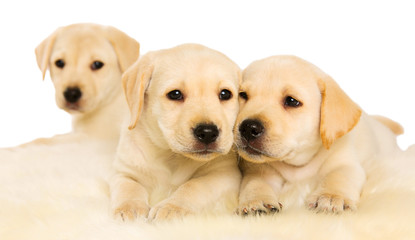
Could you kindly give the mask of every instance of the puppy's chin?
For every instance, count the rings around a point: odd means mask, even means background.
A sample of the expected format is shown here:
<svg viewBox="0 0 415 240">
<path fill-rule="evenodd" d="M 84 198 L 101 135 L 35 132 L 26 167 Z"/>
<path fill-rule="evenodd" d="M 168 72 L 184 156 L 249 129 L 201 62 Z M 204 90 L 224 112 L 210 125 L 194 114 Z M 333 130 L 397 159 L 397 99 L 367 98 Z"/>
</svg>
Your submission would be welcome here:
<svg viewBox="0 0 415 240">
<path fill-rule="evenodd" d="M 182 155 L 193 160 L 198 161 L 204 162 L 209 161 L 226 154 L 230 151 L 233 142 L 231 140 L 230 142 L 218 141 L 207 145 L 194 141 L 183 143 L 177 142 L 168 142 L 170 149 L 174 152 Z"/>
<path fill-rule="evenodd" d="M 64 108 L 64 110 L 71 114 L 74 113 L 82 112 L 82 108 L 81 108 L 80 104 L 76 103 L 70 103 L 66 102 Z"/>
<path fill-rule="evenodd" d="M 201 152 L 182 152 L 181 154 L 193 160 L 202 162 L 206 162 L 218 157 L 219 156 L 223 154 L 219 152 L 203 151 Z"/>
<path fill-rule="evenodd" d="M 259 152 L 258 152 L 251 148 L 247 147 L 246 148 L 238 150 L 238 154 L 245 160 L 249 162 L 256 163 L 260 163 L 271 162 L 280 161 L 277 159 L 271 158 Z"/>
<path fill-rule="evenodd" d="M 58 104 L 58 107 L 67 112 L 70 114 L 84 114 L 92 112 L 96 109 L 96 105 L 93 103 L 85 101 L 81 101 L 76 103 L 71 103 L 64 101 L 62 101 L 62 102 Z"/>
<path fill-rule="evenodd" d="M 225 154 L 228 152 L 221 148 L 213 147 L 214 146 L 209 147 L 205 146 L 203 147 L 197 144 L 192 148 L 190 149 L 187 148 L 180 151 L 176 151 L 174 152 L 179 153 L 193 160 L 198 161 L 206 162 Z"/>
<path fill-rule="evenodd" d="M 254 163 L 259 163 L 272 162 L 283 161 L 287 159 L 290 155 L 290 152 L 286 153 L 281 153 L 277 154 L 268 152 L 266 149 L 253 147 L 251 145 L 239 142 L 239 144 L 237 144 L 238 148 L 238 153 L 241 157 L 247 161 Z"/>
<path fill-rule="evenodd" d="M 83 108 L 84 110 L 83 104 L 78 103 L 80 102 L 72 103 L 66 101 L 62 98 L 63 99 L 59 98 L 56 101 L 57 106 L 61 109 L 69 113 L 70 114 L 74 114 L 83 112 Z"/>
</svg>

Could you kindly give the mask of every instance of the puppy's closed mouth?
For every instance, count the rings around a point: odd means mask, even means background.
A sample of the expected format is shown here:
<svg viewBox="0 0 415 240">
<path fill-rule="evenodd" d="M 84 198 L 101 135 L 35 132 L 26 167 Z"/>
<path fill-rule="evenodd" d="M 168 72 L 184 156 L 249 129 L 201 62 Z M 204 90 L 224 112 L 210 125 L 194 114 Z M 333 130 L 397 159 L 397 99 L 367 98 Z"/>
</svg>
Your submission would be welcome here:
<svg viewBox="0 0 415 240">
<path fill-rule="evenodd" d="M 225 154 L 223 153 L 225 152 L 220 149 L 202 148 L 204 149 L 196 149 L 188 150 L 180 153 L 192 159 L 197 160 L 203 161 L 210 160 L 219 155 Z"/>
<path fill-rule="evenodd" d="M 72 103 L 66 102 L 65 107 L 70 110 L 79 111 L 80 111 L 80 107 L 78 103 Z"/>
<path fill-rule="evenodd" d="M 250 155 L 268 155 L 264 153 L 264 152 L 257 148 L 251 145 L 246 139 L 242 138 L 241 137 L 241 141 L 237 142 L 237 145 L 236 143 L 238 149 L 242 150 Z"/>
<path fill-rule="evenodd" d="M 207 155 L 213 153 L 222 153 L 221 149 L 219 147 L 218 149 L 218 144 L 215 142 L 208 144 L 202 144 L 198 142 L 197 142 L 186 152 L 190 153 L 202 155 Z"/>
<path fill-rule="evenodd" d="M 265 154 L 260 150 L 255 148 L 248 144 L 247 144 L 242 146 L 238 145 L 238 147 L 241 151 L 242 150 L 251 155 L 267 155 Z"/>
<path fill-rule="evenodd" d="M 220 153 L 222 152 L 216 149 L 211 149 L 206 147 L 205 149 L 201 149 L 192 151 L 188 151 L 188 153 L 198 154 L 202 155 L 206 155 L 212 153 Z"/>
<path fill-rule="evenodd" d="M 249 142 L 244 139 L 242 139 L 242 141 L 236 144 L 238 149 L 241 151 L 243 151 L 249 155 L 253 157 L 258 157 L 261 155 L 268 157 L 273 158 L 271 155 L 256 147 L 252 146 Z"/>
<path fill-rule="evenodd" d="M 280 155 L 275 155 L 268 153 L 253 146 L 246 142 L 241 142 L 243 143 L 237 143 L 236 145 L 240 153 L 244 153 L 242 154 L 247 157 L 246 160 L 249 160 L 253 162 L 259 162 L 266 161 L 262 159 L 262 156 L 267 158 L 266 162 L 267 161 L 280 161 L 285 162 L 290 159 L 290 155 L 292 155 L 293 151 L 291 150 L 287 152 Z"/>
</svg>

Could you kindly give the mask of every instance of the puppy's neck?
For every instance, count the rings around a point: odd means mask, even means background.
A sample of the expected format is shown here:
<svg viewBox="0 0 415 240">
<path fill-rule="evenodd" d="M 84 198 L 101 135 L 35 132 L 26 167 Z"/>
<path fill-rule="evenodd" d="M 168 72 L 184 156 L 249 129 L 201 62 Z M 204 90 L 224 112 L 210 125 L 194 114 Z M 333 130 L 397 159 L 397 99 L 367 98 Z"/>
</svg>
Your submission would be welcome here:
<svg viewBox="0 0 415 240">
<path fill-rule="evenodd" d="M 294 165 L 289 163 L 283 162 L 274 162 L 270 164 L 288 181 L 291 182 L 296 182 L 304 180 L 316 175 L 327 156 L 328 151 L 321 146 L 317 152 L 312 156 L 311 155 L 309 159 L 306 163 L 299 165 Z"/>
<path fill-rule="evenodd" d="M 73 115 L 72 124 L 73 131 L 78 133 L 82 133 L 94 138 L 98 138 L 102 139 L 118 141 L 121 124 L 123 120 L 128 112 L 128 108 L 124 98 L 124 95 L 121 93 L 112 98 L 104 104 L 103 104 L 98 107 L 94 111 L 82 114 Z"/>
</svg>

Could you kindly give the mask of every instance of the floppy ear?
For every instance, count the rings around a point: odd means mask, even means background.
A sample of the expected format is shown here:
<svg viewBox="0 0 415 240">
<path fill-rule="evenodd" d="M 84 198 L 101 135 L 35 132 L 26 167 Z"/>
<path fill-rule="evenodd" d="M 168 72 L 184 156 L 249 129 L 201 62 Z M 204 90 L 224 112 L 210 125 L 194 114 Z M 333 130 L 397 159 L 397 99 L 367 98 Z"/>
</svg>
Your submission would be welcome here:
<svg viewBox="0 0 415 240">
<path fill-rule="evenodd" d="M 42 79 L 46 78 L 45 77 L 46 71 L 47 71 L 52 50 L 56 37 L 60 29 L 59 29 L 54 32 L 47 38 L 40 43 L 36 48 L 35 51 L 37 63 L 42 73 Z"/>
<path fill-rule="evenodd" d="M 128 128 L 131 129 L 135 128 L 136 125 L 143 109 L 144 104 L 145 92 L 150 82 L 154 68 L 153 63 L 152 57 L 152 53 L 148 53 L 138 60 L 123 74 L 122 79 L 123 87 L 126 98 L 130 111 L 130 123 Z"/>
<path fill-rule="evenodd" d="M 322 95 L 320 125 L 320 133 L 323 144 L 327 150 L 329 149 L 332 143 L 337 139 L 341 137 L 353 129 L 354 127 L 359 121 L 362 111 L 358 105 L 352 101 L 333 79 L 327 76 L 319 80 L 318 84 Z"/>
<path fill-rule="evenodd" d="M 128 68 L 130 66 L 136 61 L 139 56 L 139 52 L 140 46 L 137 41 L 121 31 L 108 25 L 105 29 L 107 33 L 107 37 L 111 43 L 114 48 L 117 55 L 119 64 L 122 72 L 126 71 Z"/>
</svg>

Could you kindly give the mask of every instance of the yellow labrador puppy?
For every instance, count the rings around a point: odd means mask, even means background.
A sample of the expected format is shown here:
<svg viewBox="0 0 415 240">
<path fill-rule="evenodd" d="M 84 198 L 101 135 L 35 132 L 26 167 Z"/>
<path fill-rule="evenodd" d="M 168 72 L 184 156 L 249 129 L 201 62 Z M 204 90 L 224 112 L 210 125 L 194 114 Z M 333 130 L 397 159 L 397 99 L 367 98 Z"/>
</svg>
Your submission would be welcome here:
<svg viewBox="0 0 415 240">
<path fill-rule="evenodd" d="M 58 107 L 73 115 L 73 132 L 81 133 L 100 138 L 119 138 L 119 127 L 125 114 L 128 114 L 128 108 L 122 93 L 121 75 L 139 57 L 139 43 L 124 33 L 114 27 L 91 24 L 75 24 L 59 28 L 43 41 L 39 45 L 36 49 L 36 59 L 44 78 L 48 68 L 55 88 L 55 96 Z"/>
<path fill-rule="evenodd" d="M 374 118 L 367 115 L 342 91 L 332 78 L 308 62 L 293 56 L 276 56 L 253 62 L 244 70 L 240 96 L 240 110 L 235 127 L 235 136 L 239 154 L 244 160 L 241 164 L 243 175 L 238 212 L 243 215 L 279 212 L 284 204 L 290 204 L 282 201 L 299 182 L 307 184 L 299 195 L 301 203 L 306 202 L 308 207 L 319 212 L 331 212 L 338 213 L 348 209 L 356 209 L 362 187 L 366 179 L 366 171 L 378 156 L 390 154 L 397 148 L 395 133 L 401 133 L 402 129 L 399 125 L 385 118 L 379 117 Z"/>
<path fill-rule="evenodd" d="M 147 218 L 151 220 L 169 219 L 203 211 L 217 203 L 225 204 L 237 199 L 240 181 L 240 174 L 237 164 L 236 152 L 230 151 L 233 144 L 233 128 L 239 108 L 237 96 L 240 78 L 240 68 L 223 54 L 200 45 L 186 44 L 172 48 L 148 53 L 138 60 L 123 76 L 124 89 L 131 114 L 130 125 L 122 130 L 115 163 L 116 174 L 110 183 L 113 214 L 124 219 Z"/>
</svg>

